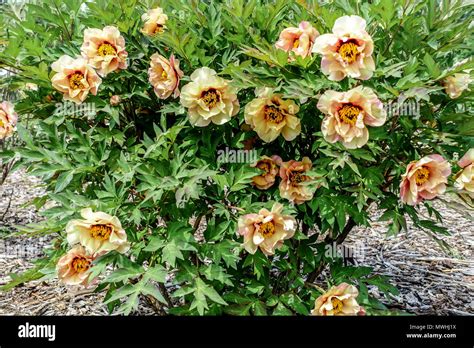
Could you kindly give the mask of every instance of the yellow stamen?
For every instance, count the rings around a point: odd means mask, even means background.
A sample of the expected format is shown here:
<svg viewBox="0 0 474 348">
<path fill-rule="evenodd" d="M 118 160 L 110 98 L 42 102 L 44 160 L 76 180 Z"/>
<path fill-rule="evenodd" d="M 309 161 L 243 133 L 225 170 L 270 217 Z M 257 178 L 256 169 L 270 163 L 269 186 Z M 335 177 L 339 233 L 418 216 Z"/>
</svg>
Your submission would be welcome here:
<svg viewBox="0 0 474 348">
<path fill-rule="evenodd" d="M 95 239 L 102 240 L 108 240 L 112 232 L 112 228 L 110 226 L 101 224 L 98 224 L 96 225 L 91 226 L 90 231 L 91 236 Z"/>
<path fill-rule="evenodd" d="M 259 231 L 262 235 L 264 238 L 268 238 L 274 235 L 275 231 L 275 226 L 273 222 L 274 221 L 270 221 L 260 225 Z"/>
<path fill-rule="evenodd" d="M 299 39 L 296 39 L 293 44 L 293 48 L 298 48 L 299 46 Z"/>
<path fill-rule="evenodd" d="M 267 160 L 262 160 L 257 164 L 257 168 L 258 168 L 264 171 L 266 175 L 267 174 L 270 173 L 271 169 L 275 168 L 274 167 L 274 164 Z"/>
<path fill-rule="evenodd" d="M 114 55 L 116 54 L 116 50 L 111 44 L 107 43 L 102 43 L 98 48 L 98 54 L 103 57 L 109 55 Z"/>
<path fill-rule="evenodd" d="M 338 52 L 342 58 L 342 59 L 348 63 L 352 63 L 357 59 L 358 51 L 358 47 L 355 43 L 351 42 L 347 42 L 347 43 L 342 44 L 339 48 Z"/>
<path fill-rule="evenodd" d="M 338 111 L 340 119 L 340 120 L 347 124 L 353 125 L 356 123 L 358 115 L 360 114 L 361 110 L 359 107 L 351 104 L 346 104 Z"/>
<path fill-rule="evenodd" d="M 0 127 L 4 127 L 4 123 L 0 118 Z"/>
<path fill-rule="evenodd" d="M 161 76 L 163 79 L 167 79 L 168 75 L 165 70 L 163 70 Z"/>
<path fill-rule="evenodd" d="M 297 185 L 305 181 L 306 181 L 306 176 L 305 176 L 303 171 L 292 171 L 291 173 L 290 171 L 289 178 L 290 182 L 294 185 Z"/>
<path fill-rule="evenodd" d="M 421 185 L 428 181 L 430 176 L 430 172 L 429 169 L 425 167 L 420 167 L 415 173 L 415 181 L 417 185 Z"/>
<path fill-rule="evenodd" d="M 157 24 L 157 26 L 154 31 L 154 34 L 161 33 L 164 31 L 164 28 L 162 24 Z"/>
<path fill-rule="evenodd" d="M 81 273 L 87 271 L 90 267 L 91 262 L 82 256 L 76 256 L 72 261 L 72 266 L 74 270 L 78 273 Z"/>
<path fill-rule="evenodd" d="M 216 106 L 219 101 L 220 103 L 220 96 L 217 91 L 216 89 L 211 88 L 206 91 L 202 92 L 201 97 L 201 98 L 205 104 L 209 109 L 211 109 Z"/>
<path fill-rule="evenodd" d="M 84 75 L 81 73 L 80 72 L 76 72 L 69 76 L 69 83 L 70 87 L 74 90 L 78 89 L 82 89 L 86 87 L 84 85 L 82 82 Z"/>
<path fill-rule="evenodd" d="M 282 113 L 278 107 L 271 105 L 266 105 L 264 108 L 264 117 L 267 121 L 278 124 L 282 122 L 285 118 L 284 114 Z"/>
<path fill-rule="evenodd" d="M 333 308 L 333 312 L 334 314 L 338 314 L 338 313 L 342 312 L 343 306 L 343 302 L 337 298 L 333 297 L 331 300 L 331 301 Z"/>
</svg>

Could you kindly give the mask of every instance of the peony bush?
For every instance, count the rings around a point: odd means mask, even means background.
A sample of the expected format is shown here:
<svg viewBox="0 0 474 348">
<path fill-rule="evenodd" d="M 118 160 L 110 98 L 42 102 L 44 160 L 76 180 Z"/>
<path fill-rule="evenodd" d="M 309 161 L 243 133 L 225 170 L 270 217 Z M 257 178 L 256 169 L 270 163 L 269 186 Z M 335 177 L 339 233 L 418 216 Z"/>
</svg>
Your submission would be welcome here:
<svg viewBox="0 0 474 348">
<path fill-rule="evenodd" d="M 112 313 L 132 314 L 143 299 L 159 313 L 182 315 L 360 315 L 397 314 L 389 307 L 391 295 L 398 293 L 388 278 L 363 265 L 349 265 L 337 248 L 357 225 L 371 226 L 370 209 L 384 210 L 380 220 L 389 222 L 387 234 L 406 232 L 408 219 L 448 249 L 438 234 L 449 234 L 431 201 L 449 193 L 469 210 L 474 194 L 472 93 L 470 89 L 472 67 L 472 6 L 463 1 L 379 0 L 373 2 L 260 0 L 208 1 L 66 1 L 2 7 L 0 67 L 13 73 L 2 78 L 2 83 L 23 96 L 13 104 L 5 100 L 0 105 L 0 138 L 4 141 L 16 132 L 23 143 L 1 153 L 2 160 L 43 179 L 47 194 L 30 202 L 45 216 L 42 222 L 19 227 L 19 234 L 51 235 L 54 241 L 32 270 L 12 278 L 3 291 L 31 280 L 58 278 L 63 285 L 91 287 L 106 293 L 105 302 Z M 382 302 L 369 294 L 374 286 L 387 296 Z"/>
</svg>

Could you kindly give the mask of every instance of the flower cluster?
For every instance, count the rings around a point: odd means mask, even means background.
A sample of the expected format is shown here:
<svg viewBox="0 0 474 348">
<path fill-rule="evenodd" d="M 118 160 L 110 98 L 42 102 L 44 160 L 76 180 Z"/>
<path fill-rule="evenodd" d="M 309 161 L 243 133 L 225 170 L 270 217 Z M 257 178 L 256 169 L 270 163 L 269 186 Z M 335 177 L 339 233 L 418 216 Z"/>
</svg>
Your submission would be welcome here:
<svg viewBox="0 0 474 348">
<path fill-rule="evenodd" d="M 312 162 L 308 157 L 304 157 L 301 161 L 291 160 L 287 162 L 283 162 L 280 156 L 275 155 L 271 157 L 264 156 L 250 166 L 262 170 L 262 174 L 258 175 L 253 178 L 253 185 L 261 190 L 265 190 L 271 187 L 275 183 L 277 175 L 282 179 L 279 186 L 280 196 L 296 204 L 301 204 L 312 199 L 314 194 L 314 189 L 312 185 L 315 181 L 306 173 L 312 168 Z"/>
<path fill-rule="evenodd" d="M 102 212 L 94 212 L 89 208 L 81 210 L 81 215 L 83 219 L 72 220 L 67 224 L 66 229 L 67 241 L 72 248 L 64 255 L 60 259 L 57 264 L 57 271 L 59 279 L 65 284 L 72 285 L 87 285 L 89 282 L 89 272 L 93 262 L 96 258 L 109 252 L 115 250 L 120 253 L 124 253 L 129 250 L 130 244 L 127 240 L 127 236 L 118 218 Z"/>
</svg>

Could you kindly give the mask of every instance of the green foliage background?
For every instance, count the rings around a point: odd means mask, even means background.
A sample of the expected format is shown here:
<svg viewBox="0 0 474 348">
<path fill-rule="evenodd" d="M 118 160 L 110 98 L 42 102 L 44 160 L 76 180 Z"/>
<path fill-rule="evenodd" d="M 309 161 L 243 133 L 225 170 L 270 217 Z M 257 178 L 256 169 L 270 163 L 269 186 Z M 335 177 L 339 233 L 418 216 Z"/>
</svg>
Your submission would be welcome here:
<svg viewBox="0 0 474 348">
<path fill-rule="evenodd" d="M 49 0 L 18 9 L 2 8 L 1 19 L 0 67 L 17 73 L 0 81 L 3 87 L 22 90 L 24 97 L 14 105 L 21 118 L 18 134 L 24 144 L 1 153 L 3 160 L 17 159 L 14 169 L 25 166 L 30 174 L 41 177 L 47 185 L 47 195 L 32 201 L 38 209 L 50 200 L 56 204 L 42 211 L 46 222 L 21 228 L 24 233 L 57 235 L 57 243 L 30 273 L 19 275 L 4 290 L 28 280 L 53 275 L 56 260 L 67 248 L 63 226 L 85 206 L 119 216 L 133 247 L 127 256 L 110 253 L 96 261 L 93 274 L 104 274 L 109 265 L 115 270 L 103 278 L 97 290 L 107 291 L 106 302 L 111 310 L 127 314 L 136 309 L 141 295 L 173 314 L 308 315 L 321 291 L 311 283 L 325 264 L 331 265 L 327 283 L 353 282 L 360 290 L 359 301 L 371 315 L 392 313 L 381 303 L 368 295 L 367 286 L 376 285 L 385 293 L 397 293 L 384 276 L 373 275 L 369 267 L 344 267 L 340 259 L 324 256 L 325 245 L 343 241 L 354 225 L 371 226 L 367 209 L 372 202 L 385 211 L 381 220 L 390 220 L 390 235 L 407 228 L 406 218 L 433 236 L 449 232 L 437 224 L 442 218 L 429 202 L 425 203 L 433 221 L 418 216 L 416 208 L 399 204 L 399 182 L 408 162 L 435 152 L 450 160 L 456 173 L 454 153 L 461 155 L 474 145 L 473 93 L 466 92 L 456 100 L 449 99 L 441 85 L 441 79 L 465 69 L 472 69 L 473 34 L 470 22 L 474 8 L 460 1 L 377 0 L 368 2 L 345 1 L 233 0 L 224 1 L 162 0 L 159 4 L 169 16 L 166 32 L 151 39 L 141 34 L 141 15 L 158 4 L 151 1 L 118 0 L 106 1 Z M 272 47 L 282 29 L 307 19 L 321 34 L 330 32 L 336 18 L 353 13 L 364 17 L 375 44 L 374 57 L 377 68 L 373 78 L 361 84 L 372 88 L 385 104 L 395 100 L 402 94 L 421 103 L 421 117 L 391 114 L 383 127 L 370 129 L 369 144 L 358 150 L 346 150 L 339 144 L 326 143 L 319 128 L 323 117 L 316 106 L 319 95 L 327 89 L 345 91 L 362 82 L 348 78 L 338 83 L 330 81 L 320 72 L 320 56 L 288 63 L 287 54 Z M 217 151 L 226 147 L 238 149 L 256 133 L 242 131 L 244 105 L 254 98 L 254 87 L 274 87 L 299 103 L 302 134 L 290 143 L 280 138 L 267 145 L 258 140 L 255 147 L 261 155 L 279 154 L 285 161 L 309 156 L 322 185 L 310 202 L 285 209 L 299 219 L 299 231 L 274 257 L 266 258 L 261 252 L 251 255 L 242 250 L 240 238 L 236 234 L 236 220 L 241 214 L 255 212 L 280 200 L 277 186 L 263 193 L 249 184 L 256 172 L 246 165 L 217 163 Z M 54 112 L 63 97 L 51 87 L 51 64 L 62 55 L 78 56 L 85 28 L 99 28 L 115 24 L 124 36 L 129 57 L 129 69 L 107 75 L 95 96 L 90 95 L 86 102 L 96 104 L 97 116 L 91 117 Z M 191 128 L 179 100 L 158 100 L 148 82 L 149 57 L 156 51 L 167 57 L 174 52 L 186 76 L 180 85 L 186 84 L 192 71 L 203 66 L 211 67 L 239 87 L 240 113 L 225 125 Z M 198 223 L 191 225 L 190 220 L 207 222 L 203 240 L 194 238 Z M 109 105 L 109 97 L 119 94 L 123 101 L 117 108 Z M 38 92 L 23 89 L 27 82 L 39 85 Z M 425 88 L 429 93 L 423 96 L 418 88 Z M 455 69 L 454 63 L 468 59 Z"/>
</svg>

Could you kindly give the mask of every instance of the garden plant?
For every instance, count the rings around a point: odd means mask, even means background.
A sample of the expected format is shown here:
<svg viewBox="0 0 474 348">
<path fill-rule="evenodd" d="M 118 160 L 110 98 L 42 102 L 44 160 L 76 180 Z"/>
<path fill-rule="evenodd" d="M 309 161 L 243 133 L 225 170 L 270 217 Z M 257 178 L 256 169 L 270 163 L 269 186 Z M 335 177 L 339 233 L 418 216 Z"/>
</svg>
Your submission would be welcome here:
<svg viewBox="0 0 474 348">
<path fill-rule="evenodd" d="M 457 0 L 376 0 L 370 1 L 218 0 L 105 1 L 53 0 L 32 2 L 20 7 L 1 5 L 0 68 L 10 73 L 0 78 L 2 87 L 15 92 L 15 98 L 0 100 L 1 162 L 11 170 L 24 169 L 44 182 L 47 194 L 31 201 L 44 218 L 41 222 L 19 227 L 18 234 L 53 236 L 52 244 L 29 272 L 13 275 L 3 292 L 31 280 L 57 278 L 68 287 L 90 287 L 106 293 L 105 302 L 111 314 L 131 314 L 143 299 L 160 314 L 191 315 L 361 315 L 400 314 L 390 307 L 391 296 L 398 292 L 388 278 L 361 264 L 350 265 L 338 251 L 355 226 L 371 226 L 371 209 L 383 210 L 380 221 L 389 221 L 387 235 L 405 233 L 408 219 L 449 251 L 439 235 L 449 234 L 432 202 L 441 195 L 452 195 L 468 211 L 474 196 L 474 139 L 473 96 L 469 89 L 473 46 L 472 5 Z M 386 298 L 380 301 L 369 294 L 375 286 Z"/>
</svg>

